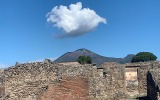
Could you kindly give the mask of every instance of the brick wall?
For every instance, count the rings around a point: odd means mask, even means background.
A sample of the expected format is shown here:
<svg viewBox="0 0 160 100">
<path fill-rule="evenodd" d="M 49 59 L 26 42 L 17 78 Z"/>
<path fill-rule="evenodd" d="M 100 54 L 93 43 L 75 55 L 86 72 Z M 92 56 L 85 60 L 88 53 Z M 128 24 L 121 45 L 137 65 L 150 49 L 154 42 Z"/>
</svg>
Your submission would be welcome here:
<svg viewBox="0 0 160 100">
<path fill-rule="evenodd" d="M 89 98 L 89 85 L 88 78 L 86 78 L 79 76 L 63 76 L 59 83 L 54 84 L 50 84 L 48 87 L 47 91 L 40 95 L 37 99 L 38 100 L 88 100 Z"/>
</svg>

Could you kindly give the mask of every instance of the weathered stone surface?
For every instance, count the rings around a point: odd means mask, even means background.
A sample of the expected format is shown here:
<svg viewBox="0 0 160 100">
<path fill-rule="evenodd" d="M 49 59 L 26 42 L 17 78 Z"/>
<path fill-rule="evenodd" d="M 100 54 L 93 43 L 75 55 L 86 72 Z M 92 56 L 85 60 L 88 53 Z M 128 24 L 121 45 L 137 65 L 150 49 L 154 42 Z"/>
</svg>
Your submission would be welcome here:
<svg viewBox="0 0 160 100">
<path fill-rule="evenodd" d="M 80 100 L 130 100 L 137 97 L 137 96 L 146 95 L 148 89 L 148 97 L 152 97 L 154 95 L 156 98 L 152 100 L 157 100 L 159 95 L 160 71 L 160 66 L 159 62 L 150 62 L 122 64 L 114 63 L 103 63 L 100 67 L 96 67 L 91 65 L 69 64 L 61 64 L 55 63 L 47 59 L 43 62 L 40 62 L 20 64 L 20 63 L 12 67 L 8 68 L 4 70 L 0 70 L 0 100 L 65 100 Z M 150 74 L 151 73 L 149 77 L 148 70 Z"/>
<path fill-rule="evenodd" d="M 14 67 L 9 68 L 4 70 L 5 76 L 5 94 L 7 98 L 8 96 L 8 100 L 15 100 L 19 99 L 28 100 L 28 99 L 32 95 L 36 96 L 39 95 L 42 91 L 46 90 L 47 85 L 58 80 L 57 74 L 56 71 L 57 65 L 55 64 L 47 63 L 43 62 L 41 63 L 34 63 L 20 64 Z"/>
<path fill-rule="evenodd" d="M 48 85 L 48 87 L 47 91 L 37 97 L 37 100 L 64 100 L 65 97 L 65 100 L 88 100 L 89 98 L 89 85 L 88 78 L 86 78 L 79 76 L 75 76 L 77 77 L 73 76 L 72 77 L 70 76 L 63 76 L 61 81 L 55 84 L 52 84 Z"/>
<path fill-rule="evenodd" d="M 147 95 L 150 100 L 160 100 L 160 68 L 152 68 L 154 69 L 150 69 L 147 74 Z"/>
</svg>

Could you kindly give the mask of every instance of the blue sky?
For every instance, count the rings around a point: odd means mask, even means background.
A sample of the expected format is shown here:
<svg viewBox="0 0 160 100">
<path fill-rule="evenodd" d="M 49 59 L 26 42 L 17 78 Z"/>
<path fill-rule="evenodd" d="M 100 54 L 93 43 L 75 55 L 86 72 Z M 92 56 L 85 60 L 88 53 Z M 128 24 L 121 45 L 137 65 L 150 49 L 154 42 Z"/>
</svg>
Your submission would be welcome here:
<svg viewBox="0 0 160 100">
<path fill-rule="evenodd" d="M 76 50 L 82 48 L 86 48 L 101 55 L 111 57 L 124 57 L 128 54 L 135 54 L 141 51 L 148 51 L 154 53 L 159 59 L 160 55 L 159 49 L 160 39 L 160 4 L 160 0 L 101 0 L 103 1 L 95 0 L 80 0 L 82 1 L 74 0 L 0 0 L 0 36 L 0 44 L 1 48 L 0 53 L 0 67 L 4 67 L 6 65 L 13 65 L 17 62 L 24 62 L 40 60 L 46 58 L 50 58 L 54 59 L 58 57 L 67 52 Z M 51 23 L 47 22 L 47 18 L 46 17 L 47 13 L 51 11 L 55 6 L 63 5 L 68 7 L 71 4 L 75 4 L 81 1 L 83 8 L 88 8 L 95 11 L 97 15 L 107 20 L 107 24 L 101 23 L 93 30 L 81 35 L 75 37 L 57 38 L 54 37 L 58 34 L 63 30 L 58 29 L 57 27 L 53 27 Z"/>
</svg>

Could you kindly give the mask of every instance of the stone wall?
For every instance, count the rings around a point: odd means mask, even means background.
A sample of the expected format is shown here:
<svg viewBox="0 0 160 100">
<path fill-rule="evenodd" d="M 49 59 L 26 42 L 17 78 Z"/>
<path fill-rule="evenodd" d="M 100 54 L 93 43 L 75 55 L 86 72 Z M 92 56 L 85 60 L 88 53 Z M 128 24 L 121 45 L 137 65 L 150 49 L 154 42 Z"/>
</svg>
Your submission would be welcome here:
<svg viewBox="0 0 160 100">
<path fill-rule="evenodd" d="M 124 73 L 125 71 L 125 67 L 122 65 L 115 63 L 105 63 L 100 66 L 101 67 L 103 68 L 103 72 L 101 71 L 102 72 L 97 71 L 97 72 L 98 73 L 94 72 L 95 75 L 94 76 L 95 79 L 92 79 L 98 83 L 94 83 L 95 86 L 96 84 L 96 94 L 95 92 L 96 96 L 93 98 L 98 98 L 95 100 L 99 100 L 103 99 L 106 100 L 110 100 L 114 99 L 115 100 L 127 98 L 129 96 L 124 92 L 126 91 L 125 84 L 125 77 Z M 103 76 L 101 76 L 101 73 L 103 73 Z M 96 69 L 99 70 L 101 69 Z"/>
<path fill-rule="evenodd" d="M 63 99 L 68 100 L 88 100 L 89 98 L 89 85 L 88 78 L 86 78 L 79 76 L 66 76 L 62 77 L 62 80 L 59 80 L 61 81 L 54 84 L 49 84 L 48 87 L 47 91 L 46 91 L 37 97 L 37 100 L 65 100 Z"/>
<path fill-rule="evenodd" d="M 57 67 L 61 65 L 49 63 L 43 62 L 39 62 L 41 63 L 32 63 L 20 64 L 9 68 L 4 70 L 5 76 L 5 96 L 7 100 L 30 100 L 27 98 L 37 98 L 35 97 L 41 93 L 41 92 L 46 90 L 49 84 L 56 82 L 58 79 Z"/>
<path fill-rule="evenodd" d="M 130 86 L 126 92 L 130 94 L 128 95 L 135 97 L 142 96 L 146 96 L 147 94 L 147 73 L 149 70 L 150 69 L 151 69 L 159 65 L 159 63 L 157 62 L 142 62 L 138 63 L 131 63 L 125 64 L 126 68 L 126 72 L 132 72 L 132 74 L 135 74 L 135 80 L 126 80 L 128 84 L 129 82 L 130 84 Z M 136 73 L 137 71 L 137 78 L 136 76 L 135 72 Z M 132 92 L 127 92 L 127 91 L 131 91 Z M 128 85 L 127 83 L 126 85 Z"/>
<path fill-rule="evenodd" d="M 150 100 L 160 100 L 160 65 L 159 68 L 154 68 L 149 70 L 147 74 L 147 95 Z"/>
<path fill-rule="evenodd" d="M 138 69 L 138 86 L 139 94 L 142 95 L 147 95 L 147 73 L 149 69 L 147 68 L 150 66 L 143 65 L 139 67 L 141 68 Z"/>
<path fill-rule="evenodd" d="M 5 85 L 4 82 L 5 84 L 4 74 L 4 70 L 0 70 L 0 100 L 4 100 L 3 99 L 5 95 Z"/>
<path fill-rule="evenodd" d="M 158 98 L 158 88 L 150 72 L 148 72 L 148 74 L 147 81 L 148 79 L 147 86 L 147 90 L 148 88 L 147 93 L 147 95 L 150 100 L 158 100 L 157 96 Z"/>
<path fill-rule="evenodd" d="M 3 100 L 64 100 L 64 98 L 67 100 L 124 100 L 128 99 L 145 94 L 147 94 L 147 72 L 154 68 L 160 69 L 159 65 L 155 62 L 149 62 L 129 64 L 107 63 L 102 64 L 98 69 L 96 66 L 89 65 L 71 64 L 60 64 L 49 61 L 51 60 L 46 60 L 43 62 L 27 63 L 21 64 L 17 64 L 11 67 L 4 70 L 0 70 L 0 99 Z M 158 74 L 154 75 L 156 72 L 151 73 L 155 76 Z M 148 89 L 149 88 L 154 85 L 149 85 Z M 159 80 L 157 77 L 154 79 Z M 154 94 L 151 93 L 150 95 Z"/>
<path fill-rule="evenodd" d="M 125 83 L 126 88 L 126 92 L 131 96 L 134 96 L 139 94 L 138 87 L 139 83 L 138 85 L 138 80 L 137 73 L 138 75 L 137 71 L 138 73 L 138 68 L 140 67 L 137 66 L 126 66 L 125 71 L 125 77 L 126 85 Z"/>
<path fill-rule="evenodd" d="M 56 98 L 60 98 L 57 100 L 62 100 L 60 96 L 71 98 L 76 100 L 76 98 L 89 98 L 89 78 L 88 78 L 90 74 L 89 72 L 92 66 L 90 65 L 83 65 L 85 66 L 79 65 L 75 66 L 71 66 L 60 64 L 55 63 L 45 60 L 47 61 L 41 62 L 31 63 L 19 64 L 15 64 L 17 65 L 4 70 L 4 77 L 3 79 L 5 80 L 0 88 L 2 88 L 0 92 L 1 95 L 3 95 L 3 99 L 8 100 L 47 100 L 43 98 L 51 94 L 54 95 L 55 99 L 56 100 Z M 55 94 L 50 93 L 52 89 L 61 90 L 56 93 L 54 91 Z M 67 95 L 66 91 L 70 91 Z M 48 100 L 49 100 L 53 97 L 49 97 Z M 5 87 L 5 90 L 3 90 L 3 87 Z M 66 92 L 65 96 L 63 93 L 65 93 Z M 59 95 L 62 94 L 64 95 Z"/>
</svg>

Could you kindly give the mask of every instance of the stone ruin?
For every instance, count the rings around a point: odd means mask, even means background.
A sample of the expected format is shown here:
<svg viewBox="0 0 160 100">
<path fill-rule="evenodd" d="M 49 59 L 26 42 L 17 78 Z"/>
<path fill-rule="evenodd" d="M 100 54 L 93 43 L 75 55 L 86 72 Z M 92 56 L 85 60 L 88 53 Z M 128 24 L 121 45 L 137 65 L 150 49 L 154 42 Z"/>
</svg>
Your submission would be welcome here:
<svg viewBox="0 0 160 100">
<path fill-rule="evenodd" d="M 155 67 L 149 70 L 147 76 L 147 97 L 151 100 L 160 100 L 160 65 L 154 65 Z"/>
<path fill-rule="evenodd" d="M 68 64 L 61 64 L 53 62 L 49 60 L 45 60 L 44 62 L 39 62 L 19 64 L 18 62 L 15 66 L 10 67 L 6 69 L 0 70 L 0 100 L 134 100 L 140 97 L 146 96 L 150 100 L 159 100 L 159 96 L 160 90 L 159 86 L 160 82 L 160 66 L 159 62 L 154 62 L 132 63 L 125 64 L 111 63 L 105 63 L 98 67 L 92 65 Z"/>
</svg>

